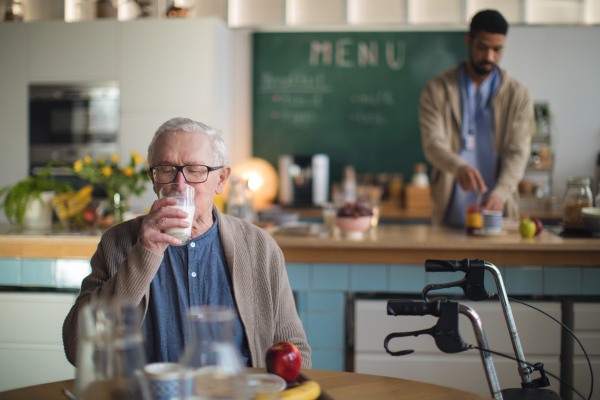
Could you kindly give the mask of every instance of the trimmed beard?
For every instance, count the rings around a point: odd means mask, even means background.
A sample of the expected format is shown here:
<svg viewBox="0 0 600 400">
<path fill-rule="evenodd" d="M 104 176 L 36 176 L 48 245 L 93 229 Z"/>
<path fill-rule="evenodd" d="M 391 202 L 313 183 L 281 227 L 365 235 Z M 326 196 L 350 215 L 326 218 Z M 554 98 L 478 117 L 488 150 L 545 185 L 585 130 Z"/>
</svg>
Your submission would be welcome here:
<svg viewBox="0 0 600 400">
<path fill-rule="evenodd" d="M 472 68 L 478 75 L 482 76 L 486 76 L 490 74 L 497 66 L 496 64 L 487 62 L 481 63 L 479 65 L 475 63 L 471 57 L 470 56 L 469 63 L 470 63 Z M 488 71 L 481 68 L 480 65 L 491 65 L 492 69 Z"/>
</svg>

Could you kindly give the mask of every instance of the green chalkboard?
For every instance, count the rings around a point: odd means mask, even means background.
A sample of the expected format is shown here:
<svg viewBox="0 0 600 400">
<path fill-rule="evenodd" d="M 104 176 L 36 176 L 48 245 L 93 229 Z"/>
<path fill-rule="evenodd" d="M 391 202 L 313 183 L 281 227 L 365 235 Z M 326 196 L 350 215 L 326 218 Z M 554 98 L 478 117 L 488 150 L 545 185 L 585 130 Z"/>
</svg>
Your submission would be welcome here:
<svg viewBox="0 0 600 400">
<path fill-rule="evenodd" d="M 301 155 L 323 153 L 330 156 L 330 179 L 339 182 L 344 165 L 354 165 L 358 173 L 400 172 L 408 179 L 415 163 L 424 161 L 418 124 L 418 103 L 421 91 L 427 80 L 465 59 L 464 32 L 316 32 L 254 33 L 253 42 L 253 156 L 264 158 L 276 167 L 280 154 Z"/>
</svg>

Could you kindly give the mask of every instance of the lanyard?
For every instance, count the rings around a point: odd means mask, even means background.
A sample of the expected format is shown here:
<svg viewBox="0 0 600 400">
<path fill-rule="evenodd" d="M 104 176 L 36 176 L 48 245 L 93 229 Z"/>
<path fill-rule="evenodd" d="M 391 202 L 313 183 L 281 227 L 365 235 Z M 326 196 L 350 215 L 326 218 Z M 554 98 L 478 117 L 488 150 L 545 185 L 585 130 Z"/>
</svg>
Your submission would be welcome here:
<svg viewBox="0 0 600 400">
<path fill-rule="evenodd" d="M 481 118 L 485 111 L 490 106 L 494 93 L 496 89 L 498 73 L 497 69 L 495 68 L 492 74 L 490 83 L 489 84 L 489 93 L 484 107 L 480 106 L 481 101 L 477 101 L 481 92 L 475 88 L 475 85 L 468 84 L 472 81 L 468 76 L 465 66 L 462 70 L 464 75 L 463 76 L 465 87 L 467 108 L 468 124 L 467 136 L 471 136 L 475 134 L 475 128 L 477 121 Z M 474 103 L 472 100 L 474 91 L 477 91 Z"/>
</svg>

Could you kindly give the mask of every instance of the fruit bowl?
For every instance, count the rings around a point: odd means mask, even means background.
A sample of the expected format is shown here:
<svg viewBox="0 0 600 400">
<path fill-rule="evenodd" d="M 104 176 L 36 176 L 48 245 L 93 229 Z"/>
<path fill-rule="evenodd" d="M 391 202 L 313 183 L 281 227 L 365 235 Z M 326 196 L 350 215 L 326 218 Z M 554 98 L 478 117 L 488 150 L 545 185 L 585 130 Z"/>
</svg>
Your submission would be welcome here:
<svg viewBox="0 0 600 400">
<path fill-rule="evenodd" d="M 582 218 L 586 229 L 594 236 L 600 236 L 600 207 L 585 207 L 581 209 L 582 214 Z"/>
<path fill-rule="evenodd" d="M 342 216 L 337 216 L 335 220 L 336 224 L 340 229 L 344 233 L 350 236 L 361 236 L 363 232 L 367 231 L 371 225 L 372 216 L 364 216 L 354 217 L 350 216 L 346 217 Z"/>
<path fill-rule="evenodd" d="M 335 220 L 336 224 L 347 237 L 357 238 L 361 238 L 363 233 L 370 228 L 373 215 L 373 211 L 369 208 L 365 207 L 360 201 L 355 203 L 349 203 L 340 208 L 337 213 Z"/>
</svg>

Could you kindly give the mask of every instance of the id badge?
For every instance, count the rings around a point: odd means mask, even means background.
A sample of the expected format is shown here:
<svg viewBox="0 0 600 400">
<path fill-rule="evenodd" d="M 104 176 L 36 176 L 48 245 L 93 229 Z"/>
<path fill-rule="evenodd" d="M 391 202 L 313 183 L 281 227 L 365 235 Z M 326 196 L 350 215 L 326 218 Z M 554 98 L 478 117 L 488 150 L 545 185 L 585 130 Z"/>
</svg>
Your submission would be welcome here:
<svg viewBox="0 0 600 400">
<path fill-rule="evenodd" d="M 465 146 L 467 150 L 474 150 L 475 148 L 475 135 L 473 134 L 467 134 L 466 137 Z"/>
</svg>

